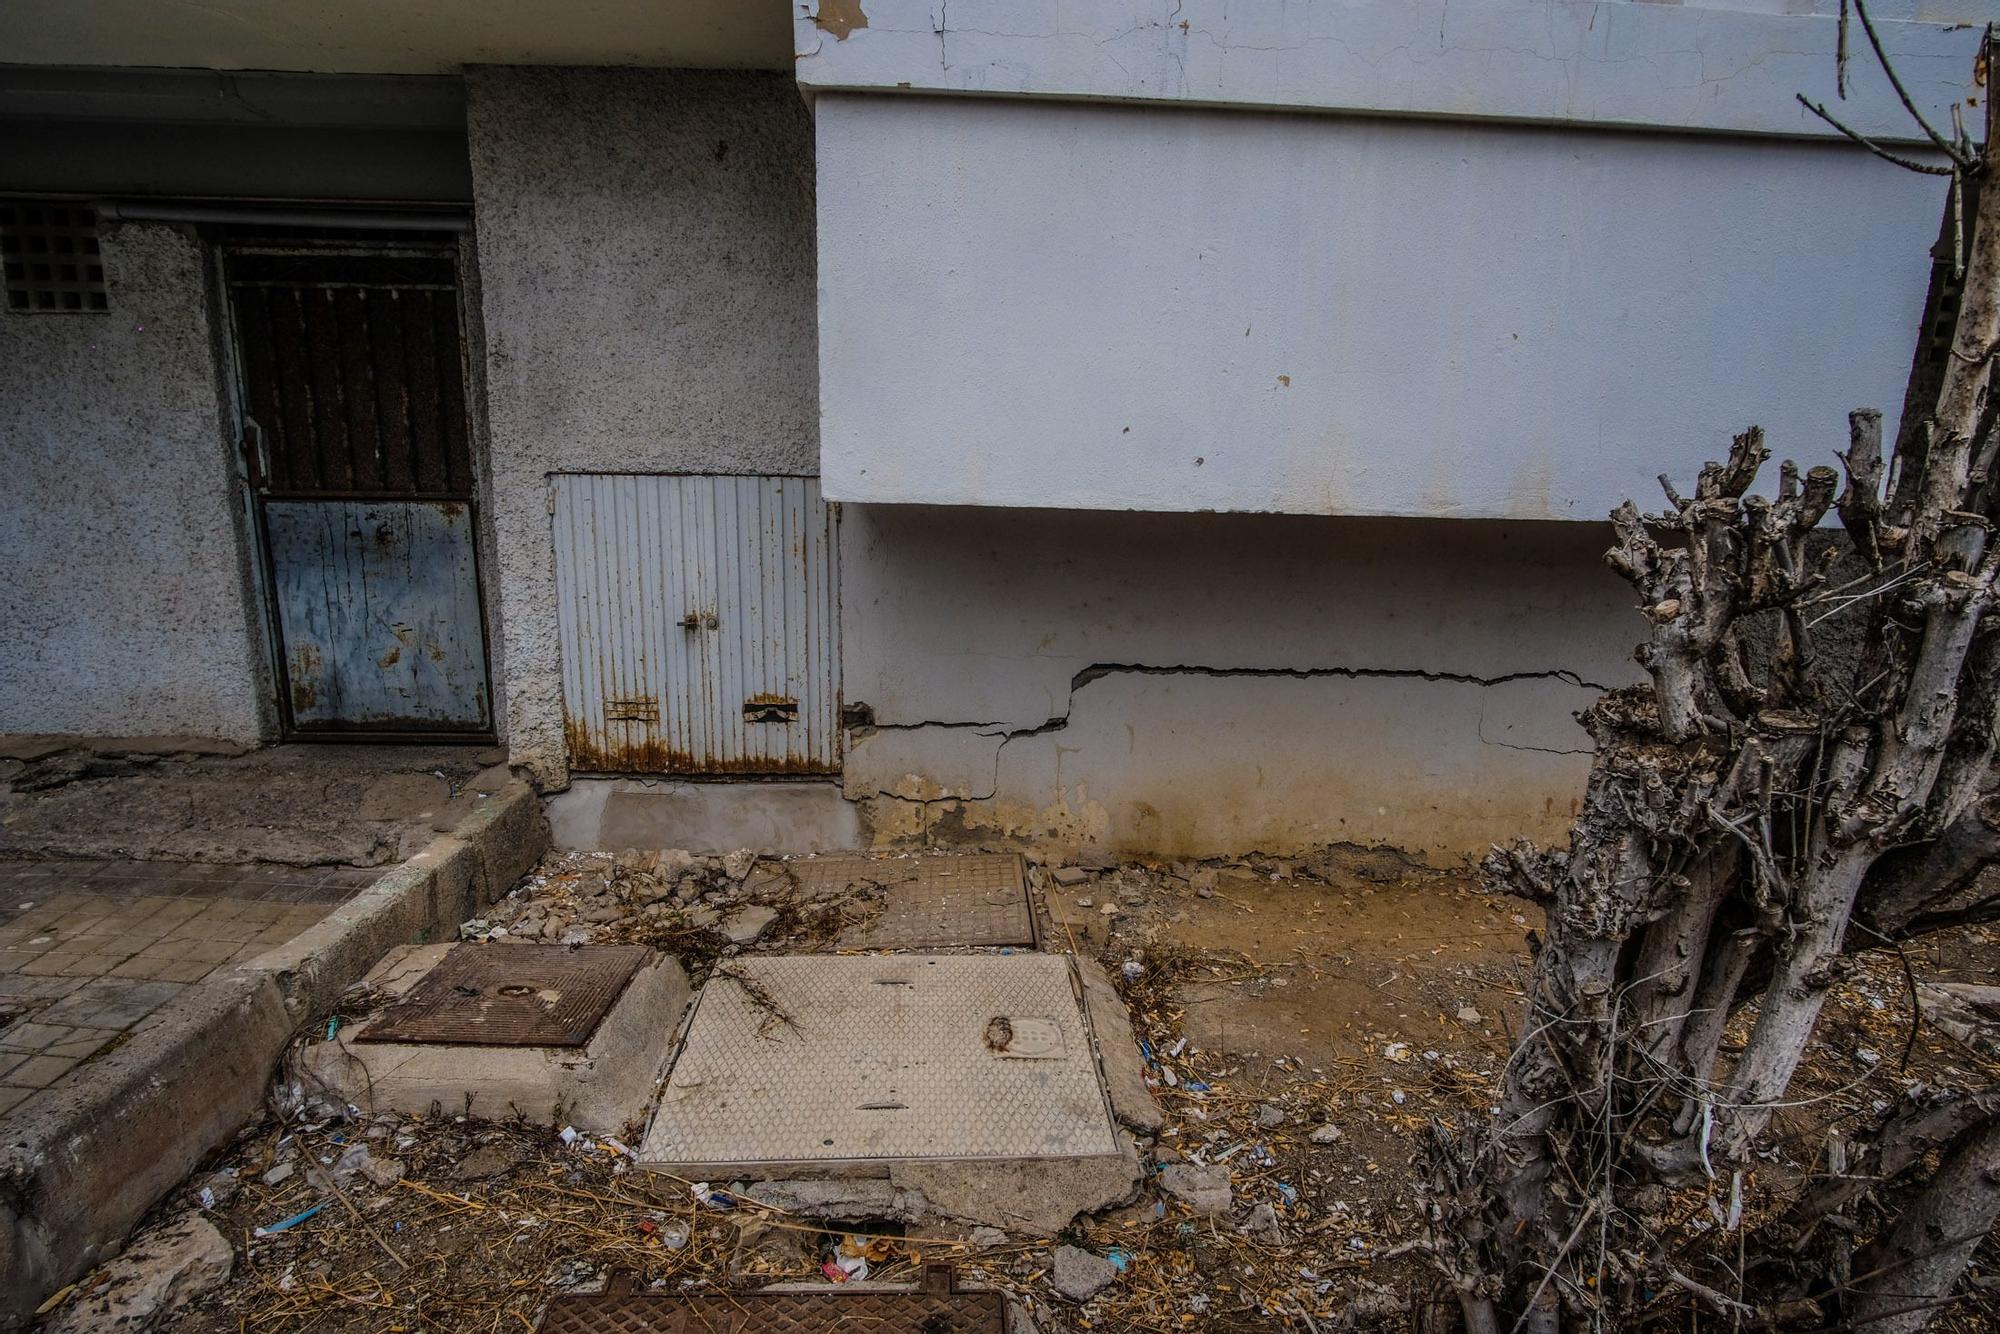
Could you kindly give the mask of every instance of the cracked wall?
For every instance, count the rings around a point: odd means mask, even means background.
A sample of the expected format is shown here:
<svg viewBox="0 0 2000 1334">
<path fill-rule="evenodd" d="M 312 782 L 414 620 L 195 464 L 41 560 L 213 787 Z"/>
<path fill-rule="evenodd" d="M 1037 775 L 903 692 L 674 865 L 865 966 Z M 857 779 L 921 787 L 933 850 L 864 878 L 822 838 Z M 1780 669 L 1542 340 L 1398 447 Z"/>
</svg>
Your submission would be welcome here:
<svg viewBox="0 0 2000 1334">
<path fill-rule="evenodd" d="M 877 842 L 1038 841 L 1167 855 L 1291 849 L 1329 841 L 1388 842 L 1448 858 L 1518 833 L 1555 836 L 1566 827 L 1588 766 L 1587 739 L 1571 717 L 1601 685 L 1634 678 L 1628 650 L 1640 632 L 1625 589 L 1599 562 L 1606 531 L 1596 525 L 846 506 L 842 521 L 845 698 L 870 707 L 875 724 L 851 735 L 844 790 L 863 807 Z"/>
<path fill-rule="evenodd" d="M 101 231 L 109 295 L 108 313 L 22 314 L 0 310 L 0 533 L 0 732 L 197 736 L 252 743 L 268 732 L 264 656 L 246 570 L 235 473 L 219 415 L 218 383 L 204 255 L 190 228 L 130 222 Z"/>
</svg>

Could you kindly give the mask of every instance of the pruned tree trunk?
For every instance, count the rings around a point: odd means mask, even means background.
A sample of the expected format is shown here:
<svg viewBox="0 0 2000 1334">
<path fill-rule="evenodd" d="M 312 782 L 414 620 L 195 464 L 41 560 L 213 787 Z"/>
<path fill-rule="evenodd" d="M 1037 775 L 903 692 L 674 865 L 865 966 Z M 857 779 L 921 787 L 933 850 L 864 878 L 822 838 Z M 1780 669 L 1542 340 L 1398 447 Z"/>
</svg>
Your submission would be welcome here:
<svg viewBox="0 0 2000 1334">
<path fill-rule="evenodd" d="M 1990 796 L 2000 712 L 2000 551 L 1989 539 L 2000 514 L 1993 366 L 2000 336 L 2000 141 L 1989 109 L 1983 149 L 1951 143 L 1954 205 L 1980 184 L 1965 236 L 1947 234 L 1964 271 L 1950 356 L 1914 377 L 1897 455 L 1884 459 L 1881 413 L 1854 411 L 1842 467 L 1781 465 L 1774 496 L 1753 490 L 1770 454 L 1753 426 L 1682 495 L 1663 477 L 1664 512 L 1619 506 L 1607 562 L 1633 586 L 1650 633 L 1636 651 L 1650 684 L 1607 693 L 1580 716 L 1596 744 L 1592 770 L 1567 849 L 1497 848 L 1482 866 L 1490 886 L 1543 904 L 1522 1029 L 1503 1074 L 1493 1125 L 1437 1138 L 1430 1155 L 1434 1254 L 1460 1296 L 1469 1328 L 1558 1329 L 1564 1316 L 1650 1311 L 1663 1290 L 1734 1320 L 1773 1325 L 1833 1306 L 1886 1330 L 1915 1329 L 1950 1291 L 2000 1202 L 2000 1099 L 1957 1101 L 1948 1145 L 1912 1138 L 1945 1154 L 1935 1184 L 1833 1280 L 1801 1263 L 1791 1291 L 1752 1294 L 1732 1260 L 1733 1287 L 1703 1281 L 1684 1250 L 1666 1244 L 1675 1197 L 1705 1201 L 1722 1237 L 1741 1226 L 1743 1182 L 1808 1051 L 1828 991 L 1847 971 L 1851 951 L 2000 911 L 1979 896 L 1978 873 L 2000 850 L 2000 796 Z M 1832 662 L 1814 629 L 1834 617 L 1862 626 L 1853 662 Z M 1754 1001 L 1755 1017 L 1739 1055 L 1720 1061 L 1727 1022 Z M 1898 1178 L 1920 1161 L 1888 1138 L 1882 1153 L 1856 1149 Z M 1822 542 L 1819 524 L 1837 512 L 1846 547 Z M 2000 68 L 2000 45 L 1988 34 L 1981 68 Z"/>
</svg>

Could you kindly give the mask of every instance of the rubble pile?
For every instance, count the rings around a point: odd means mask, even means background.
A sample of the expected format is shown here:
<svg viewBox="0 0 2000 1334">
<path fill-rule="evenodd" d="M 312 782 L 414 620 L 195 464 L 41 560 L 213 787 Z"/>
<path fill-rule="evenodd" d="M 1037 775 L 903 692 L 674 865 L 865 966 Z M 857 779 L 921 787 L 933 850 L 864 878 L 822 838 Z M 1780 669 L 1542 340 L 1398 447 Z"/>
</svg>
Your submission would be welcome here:
<svg viewBox="0 0 2000 1334">
<path fill-rule="evenodd" d="M 127 1255 L 162 1257 L 145 1278 L 107 1266 L 51 1301 L 51 1316 L 83 1329 L 123 1294 L 161 1294 L 150 1326 L 169 1330 L 531 1329 L 551 1294 L 598 1290 L 618 1270 L 653 1292 L 731 1291 L 769 1284 L 915 1283 L 925 1262 L 951 1261 L 962 1283 L 1004 1290 L 1023 1329 L 1058 1330 L 1412 1329 L 1426 1324 L 1433 1287 L 1409 1160 L 1431 1118 L 1483 1118 L 1508 1048 L 1529 922 L 1519 904 L 1483 897 L 1464 877 L 1411 868 L 1398 854 L 1335 847 L 1315 856 L 1149 864 L 1028 859 L 1044 946 L 1097 959 L 1126 1010 L 1158 1118 L 1120 1117 L 1135 1134 L 1146 1177 L 1138 1193 L 1047 1236 L 950 1218 L 887 1181 L 697 1182 L 636 1166 L 637 1125 L 616 1136 L 478 1120 L 447 1106 L 421 1116 L 369 1115 L 296 1083 L 278 1087 L 268 1116 L 164 1203 Z M 874 886 L 806 896 L 781 859 L 664 852 L 555 855 L 462 934 L 491 942 L 652 943 L 701 973 L 730 953 L 820 944 L 870 913 Z M 1913 1081 L 1994 1076 L 1994 1062 L 1928 1023 L 1913 1031 L 1909 989 L 1895 955 L 1864 956 L 1823 1017 L 1829 1037 L 1801 1077 L 1815 1133 L 1872 1113 Z M 1991 984 L 1994 928 L 1937 946 L 1934 974 Z M 205 1227 L 230 1244 L 234 1265 L 224 1265 Z M 1773 1178 L 1813 1165 L 1773 1161 Z"/>
</svg>

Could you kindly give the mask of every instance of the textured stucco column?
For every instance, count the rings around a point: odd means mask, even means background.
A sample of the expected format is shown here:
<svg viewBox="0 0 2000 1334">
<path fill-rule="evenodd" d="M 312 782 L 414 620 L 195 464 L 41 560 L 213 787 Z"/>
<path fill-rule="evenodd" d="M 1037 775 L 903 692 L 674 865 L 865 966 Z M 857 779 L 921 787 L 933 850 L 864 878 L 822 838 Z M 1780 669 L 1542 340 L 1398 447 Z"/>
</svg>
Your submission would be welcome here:
<svg viewBox="0 0 2000 1334">
<path fill-rule="evenodd" d="M 468 73 L 468 121 L 475 190 L 496 564 L 488 595 L 498 599 L 508 750 L 545 787 L 567 782 L 549 478 L 561 472 L 813 474 L 818 470 L 812 133 L 808 115 L 788 75 L 733 72 L 484 67 Z"/>
<path fill-rule="evenodd" d="M 201 736 L 251 743 L 269 729 L 264 659 L 246 564 L 239 484 L 221 421 L 214 335 L 203 250 L 189 228 L 135 223 L 103 229 L 101 244 L 109 292 L 108 312 L 25 314 L 0 309 L 0 598 L 0 732 Z"/>
</svg>

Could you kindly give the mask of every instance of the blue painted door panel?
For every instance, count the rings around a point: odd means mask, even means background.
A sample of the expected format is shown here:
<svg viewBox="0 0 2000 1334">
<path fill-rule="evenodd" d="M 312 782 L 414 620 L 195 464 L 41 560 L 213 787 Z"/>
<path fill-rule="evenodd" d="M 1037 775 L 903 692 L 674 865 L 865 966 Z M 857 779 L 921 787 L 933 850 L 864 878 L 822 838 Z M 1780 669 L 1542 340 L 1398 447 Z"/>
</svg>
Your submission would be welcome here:
<svg viewBox="0 0 2000 1334">
<path fill-rule="evenodd" d="M 265 499 L 262 504 L 292 726 L 296 731 L 490 731 L 491 725 L 471 507 L 463 501 L 397 500 L 385 501 Z"/>
</svg>

